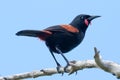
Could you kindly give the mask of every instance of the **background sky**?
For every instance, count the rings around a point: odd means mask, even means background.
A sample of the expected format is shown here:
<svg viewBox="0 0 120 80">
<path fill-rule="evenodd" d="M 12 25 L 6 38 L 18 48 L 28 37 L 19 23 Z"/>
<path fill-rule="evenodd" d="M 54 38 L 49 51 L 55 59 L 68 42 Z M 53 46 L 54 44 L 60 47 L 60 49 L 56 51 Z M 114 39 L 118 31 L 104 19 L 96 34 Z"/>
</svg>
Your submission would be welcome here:
<svg viewBox="0 0 120 80">
<path fill-rule="evenodd" d="M 98 18 L 92 21 L 92 25 L 90 25 L 86 33 L 86 35 L 82 43 L 76 48 L 67 54 L 64 55 L 71 61 L 72 60 L 89 60 L 93 59 L 94 53 L 94 52 L 93 48 L 96 47 L 102 52 L 100 53 L 104 59 L 114 61 L 118 63 L 120 63 L 120 47 L 119 43 L 120 39 L 120 0 L 0 0 L 0 74 L 1 76 L 5 76 L 18 73 L 29 72 L 35 70 L 39 70 L 45 68 L 51 68 L 56 67 L 56 65 L 50 53 L 47 48 L 43 42 L 36 38 L 24 37 L 19 37 L 15 35 L 16 32 L 20 30 L 27 29 L 34 29 L 41 30 L 50 26 L 58 24 L 67 24 L 71 22 L 74 17 L 80 14 L 82 14 L 99 15 L 103 17 L 99 18 Z M 61 74 L 51 75 L 53 76 L 46 76 L 37 78 L 34 80 L 103 80 L 101 79 L 108 80 L 118 80 L 114 76 L 109 73 L 103 71 L 99 69 L 83 69 L 85 70 L 80 70 L 77 75 L 73 74 L 74 75 L 69 76 L 66 74 L 62 77 Z M 61 56 L 56 54 L 57 55 L 55 55 L 60 63 L 64 66 L 65 66 L 65 62 Z M 31 80 L 33 79 L 29 79 L 27 80 Z"/>
</svg>

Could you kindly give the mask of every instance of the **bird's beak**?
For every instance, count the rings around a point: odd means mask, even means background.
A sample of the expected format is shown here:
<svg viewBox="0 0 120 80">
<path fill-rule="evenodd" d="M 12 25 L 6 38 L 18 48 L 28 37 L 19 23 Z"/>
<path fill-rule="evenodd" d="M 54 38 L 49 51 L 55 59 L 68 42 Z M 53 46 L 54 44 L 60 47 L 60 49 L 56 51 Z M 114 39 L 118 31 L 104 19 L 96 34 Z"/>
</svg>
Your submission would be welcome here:
<svg viewBox="0 0 120 80">
<path fill-rule="evenodd" d="M 102 16 L 91 16 L 87 19 L 90 21 L 91 21 L 96 18 L 101 17 Z"/>
</svg>

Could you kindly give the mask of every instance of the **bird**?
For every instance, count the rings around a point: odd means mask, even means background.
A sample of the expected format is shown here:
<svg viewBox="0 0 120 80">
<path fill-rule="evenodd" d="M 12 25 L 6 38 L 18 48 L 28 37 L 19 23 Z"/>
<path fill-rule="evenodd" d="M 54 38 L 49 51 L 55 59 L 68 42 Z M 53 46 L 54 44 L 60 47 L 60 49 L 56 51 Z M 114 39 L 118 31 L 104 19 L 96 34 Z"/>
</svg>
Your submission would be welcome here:
<svg viewBox="0 0 120 80">
<path fill-rule="evenodd" d="M 66 62 L 67 64 L 65 68 L 64 69 L 66 72 L 66 68 L 71 65 L 70 64 L 68 60 L 65 56 L 64 53 L 67 53 L 72 50 L 80 44 L 83 40 L 85 36 L 86 31 L 88 27 L 91 23 L 92 20 L 96 18 L 101 17 L 101 16 L 92 15 L 84 14 L 80 14 L 78 15 L 68 24 L 62 24 L 51 26 L 42 30 L 32 30 L 28 29 L 19 31 L 15 34 L 18 36 L 24 36 L 35 37 L 40 39 L 45 42 L 45 43 L 49 50 L 51 54 L 54 59 L 57 66 L 57 68 L 56 66 L 58 72 L 60 72 L 60 68 L 62 67 L 58 61 L 57 60 L 54 54 L 55 53 L 60 54 Z"/>
</svg>

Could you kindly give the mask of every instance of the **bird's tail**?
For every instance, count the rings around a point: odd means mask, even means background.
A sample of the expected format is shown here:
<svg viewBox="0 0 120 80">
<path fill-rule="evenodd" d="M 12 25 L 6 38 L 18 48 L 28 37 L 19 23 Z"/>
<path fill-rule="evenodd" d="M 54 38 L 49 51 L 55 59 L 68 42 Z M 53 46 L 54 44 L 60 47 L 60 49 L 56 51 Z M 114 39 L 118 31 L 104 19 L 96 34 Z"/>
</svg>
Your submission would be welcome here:
<svg viewBox="0 0 120 80">
<path fill-rule="evenodd" d="M 50 34 L 51 36 L 51 32 L 47 31 L 34 30 L 22 30 L 16 33 L 17 36 L 25 36 L 34 37 L 38 37 L 43 40 L 45 40 Z"/>
<path fill-rule="evenodd" d="M 35 37 L 39 37 L 37 36 L 41 34 L 41 31 L 33 30 L 22 30 L 16 33 L 17 36 L 26 36 Z"/>
</svg>

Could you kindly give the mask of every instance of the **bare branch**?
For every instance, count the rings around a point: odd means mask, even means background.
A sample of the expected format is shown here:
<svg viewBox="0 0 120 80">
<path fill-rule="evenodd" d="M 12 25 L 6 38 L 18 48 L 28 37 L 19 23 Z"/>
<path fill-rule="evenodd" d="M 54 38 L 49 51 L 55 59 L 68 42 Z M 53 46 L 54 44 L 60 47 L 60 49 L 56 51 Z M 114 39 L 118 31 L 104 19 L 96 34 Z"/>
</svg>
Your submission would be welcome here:
<svg viewBox="0 0 120 80">
<path fill-rule="evenodd" d="M 95 55 L 94 57 L 95 61 L 93 60 L 77 61 L 73 60 L 75 61 L 70 61 L 69 64 L 70 62 L 70 66 L 68 66 L 66 71 L 64 71 L 64 67 L 61 67 L 60 72 L 63 73 L 68 73 L 69 75 L 75 73 L 73 72 L 77 72 L 79 70 L 91 68 L 98 68 L 110 73 L 115 74 L 113 75 L 117 76 L 117 78 L 120 78 L 120 65 L 118 65 L 118 64 L 111 61 L 103 60 L 102 59 L 99 54 L 99 50 L 98 52 L 96 47 L 95 49 L 94 47 Z M 47 69 L 37 70 L 30 72 L 23 73 L 11 75 L 10 76 L 0 77 L 0 80 L 17 80 L 29 78 L 36 78 L 42 76 L 50 76 L 54 74 L 61 74 L 59 73 L 58 73 L 56 68 L 45 68 Z"/>
<path fill-rule="evenodd" d="M 0 77 L 0 80 L 15 80 L 29 78 L 35 78 L 41 76 L 49 76 L 53 74 L 61 74 L 59 73 L 58 73 L 56 68 L 48 68 L 46 69 L 38 70 L 30 72 L 23 73 L 11 75 L 12 76 Z M 84 61 L 70 61 L 70 65 L 72 65 L 67 68 L 67 72 L 65 72 L 71 74 L 77 71 L 78 70 L 80 70 L 86 68 L 96 68 L 97 66 L 94 61 L 95 60 L 88 60 Z M 63 73 L 64 71 L 64 67 L 63 67 L 59 70 L 62 70 L 59 72 Z"/>
<path fill-rule="evenodd" d="M 94 56 L 96 64 L 103 70 L 107 72 L 111 73 L 117 77 L 118 78 L 120 78 L 120 65 L 114 62 L 105 60 L 102 60 L 102 58 L 99 54 L 99 51 L 97 51 L 97 48 L 94 48 L 95 54 L 95 56 Z"/>
</svg>

